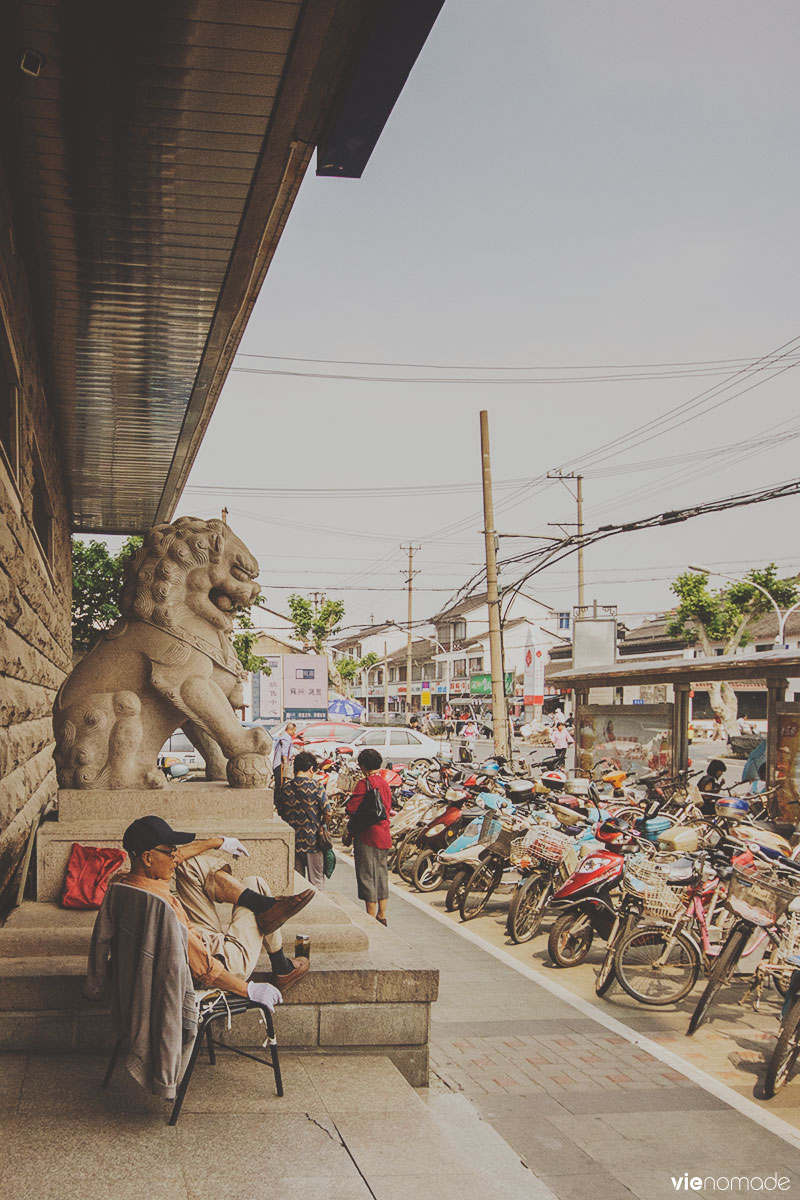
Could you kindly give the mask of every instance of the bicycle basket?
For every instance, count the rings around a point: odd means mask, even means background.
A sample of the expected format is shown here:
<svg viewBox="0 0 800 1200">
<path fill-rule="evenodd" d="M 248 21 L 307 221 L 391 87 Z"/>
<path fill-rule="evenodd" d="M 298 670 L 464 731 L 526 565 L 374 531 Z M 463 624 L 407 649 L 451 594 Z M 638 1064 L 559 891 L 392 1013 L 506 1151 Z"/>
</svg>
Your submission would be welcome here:
<svg viewBox="0 0 800 1200">
<path fill-rule="evenodd" d="M 529 865 L 530 861 L 530 853 L 525 836 L 514 839 L 511 843 L 509 858 L 511 866 L 522 867 Z"/>
<path fill-rule="evenodd" d="M 344 768 L 339 772 L 338 781 L 338 790 L 349 795 L 354 789 L 356 784 L 361 777 L 361 773 L 349 768 Z"/>
<path fill-rule="evenodd" d="M 626 860 L 623 869 L 623 887 L 625 892 L 641 902 L 646 915 L 655 919 L 674 920 L 685 906 L 686 900 L 686 889 L 673 889 L 668 884 L 665 870 L 657 864 L 643 858 L 636 857 Z"/>
<path fill-rule="evenodd" d="M 547 828 L 542 828 L 531 837 L 527 847 L 528 854 L 533 861 L 549 864 L 557 864 L 561 862 L 567 850 L 572 844 L 572 839 L 566 834 Z"/>
<path fill-rule="evenodd" d="M 494 857 L 506 859 L 510 859 L 511 846 L 513 842 L 513 830 L 509 828 L 503 828 L 494 841 L 486 847 L 485 853 Z"/>
<path fill-rule="evenodd" d="M 798 894 L 766 872 L 746 872 L 735 868 L 731 880 L 726 905 L 734 914 L 755 925 L 763 927 L 773 925 L 787 909 L 789 904 Z"/>
</svg>

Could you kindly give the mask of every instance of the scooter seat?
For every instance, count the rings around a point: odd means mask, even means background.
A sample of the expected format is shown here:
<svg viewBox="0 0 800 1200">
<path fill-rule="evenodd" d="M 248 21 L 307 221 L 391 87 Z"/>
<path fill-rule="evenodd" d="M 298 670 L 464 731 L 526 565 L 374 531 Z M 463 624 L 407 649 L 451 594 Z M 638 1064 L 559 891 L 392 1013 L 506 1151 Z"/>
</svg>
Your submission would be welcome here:
<svg viewBox="0 0 800 1200">
<path fill-rule="evenodd" d="M 784 838 L 789 839 L 795 834 L 796 830 L 795 826 L 791 823 L 778 821 L 774 822 L 763 820 L 755 820 L 750 823 L 756 828 L 768 832 L 773 832 Z"/>
<path fill-rule="evenodd" d="M 671 885 L 686 885 L 692 882 L 697 876 L 697 867 L 694 861 L 688 857 L 678 859 L 669 865 L 666 874 L 668 880 Z"/>
</svg>

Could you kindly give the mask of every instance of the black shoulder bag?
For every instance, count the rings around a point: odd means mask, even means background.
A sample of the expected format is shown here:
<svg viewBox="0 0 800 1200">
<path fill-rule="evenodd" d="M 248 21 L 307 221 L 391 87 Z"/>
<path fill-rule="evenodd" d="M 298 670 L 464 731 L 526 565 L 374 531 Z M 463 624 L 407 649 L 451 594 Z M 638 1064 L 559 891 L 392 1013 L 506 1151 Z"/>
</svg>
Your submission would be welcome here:
<svg viewBox="0 0 800 1200">
<path fill-rule="evenodd" d="M 349 820 L 348 828 L 351 835 L 361 831 L 384 820 L 387 814 L 382 800 L 377 790 L 367 777 L 365 791 L 359 807 Z"/>
</svg>

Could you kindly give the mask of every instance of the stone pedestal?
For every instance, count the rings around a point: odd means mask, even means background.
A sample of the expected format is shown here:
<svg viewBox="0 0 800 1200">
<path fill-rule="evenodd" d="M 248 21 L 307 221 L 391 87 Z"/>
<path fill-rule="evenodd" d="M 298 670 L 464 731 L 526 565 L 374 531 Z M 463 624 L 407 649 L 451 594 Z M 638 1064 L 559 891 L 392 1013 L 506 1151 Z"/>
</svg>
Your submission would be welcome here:
<svg viewBox="0 0 800 1200">
<path fill-rule="evenodd" d="M 94 846 L 121 847 L 124 830 L 136 818 L 151 814 L 162 816 L 174 829 L 196 833 L 198 838 L 220 835 L 236 836 L 246 845 L 251 857 L 233 861 L 232 868 L 237 876 L 256 874 L 265 877 L 274 895 L 293 890 L 294 862 L 294 831 L 274 813 L 272 789 L 236 789 L 219 783 L 187 782 L 173 784 L 161 790 L 59 790 L 58 820 L 45 822 L 39 831 L 37 849 L 37 900 L 42 901 L 59 901 L 63 892 L 67 863 L 73 842 Z"/>
</svg>

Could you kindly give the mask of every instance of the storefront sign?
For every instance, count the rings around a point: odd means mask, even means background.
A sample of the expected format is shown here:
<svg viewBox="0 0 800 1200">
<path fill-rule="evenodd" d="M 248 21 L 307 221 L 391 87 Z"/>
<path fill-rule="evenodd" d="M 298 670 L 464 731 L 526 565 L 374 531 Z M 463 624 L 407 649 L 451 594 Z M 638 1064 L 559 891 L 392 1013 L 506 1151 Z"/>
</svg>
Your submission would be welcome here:
<svg viewBox="0 0 800 1200">
<path fill-rule="evenodd" d="M 527 634 L 524 661 L 524 686 L 523 693 L 525 706 L 542 706 L 545 692 L 545 665 L 548 656 L 546 646 L 541 643 L 539 628 L 533 631 L 529 628 Z"/>
<path fill-rule="evenodd" d="M 796 821 L 797 803 L 800 798 L 800 710 L 779 713 L 776 746 L 775 781 L 777 788 L 778 810 L 784 820 Z"/>
<path fill-rule="evenodd" d="M 492 692 L 491 679 L 491 674 L 485 673 L 471 675 L 469 689 L 471 695 L 482 696 L 491 696 Z M 505 695 L 513 695 L 514 679 L 513 672 L 506 672 L 505 677 Z"/>
<path fill-rule="evenodd" d="M 284 719 L 323 719 L 327 717 L 328 689 L 327 659 L 321 655 L 283 655 L 283 691 Z"/>
<path fill-rule="evenodd" d="M 252 719 L 280 722 L 282 713 L 281 694 L 282 677 L 281 660 L 282 656 L 276 655 L 264 656 L 265 662 L 271 673 L 259 672 L 254 674 L 252 678 L 253 693 L 252 698 Z"/>
</svg>

